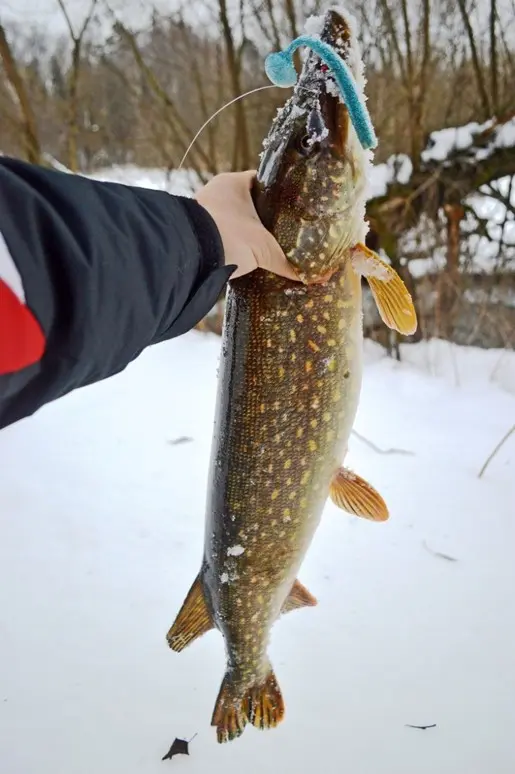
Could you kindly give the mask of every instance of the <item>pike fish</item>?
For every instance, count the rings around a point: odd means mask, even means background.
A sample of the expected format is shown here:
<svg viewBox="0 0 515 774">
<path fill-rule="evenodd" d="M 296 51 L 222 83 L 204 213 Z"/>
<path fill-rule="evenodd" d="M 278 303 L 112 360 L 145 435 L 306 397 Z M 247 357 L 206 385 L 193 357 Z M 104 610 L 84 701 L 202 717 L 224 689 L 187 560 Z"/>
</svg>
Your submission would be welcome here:
<svg viewBox="0 0 515 774">
<path fill-rule="evenodd" d="M 328 495 L 344 511 L 379 522 L 388 519 L 387 505 L 377 491 L 361 477 L 342 466 L 358 405 L 362 376 L 362 312 L 361 275 L 366 277 L 384 323 L 404 334 L 412 334 L 418 325 L 412 300 L 403 282 L 393 269 L 363 244 L 367 231 L 365 208 L 371 152 L 362 149 L 345 106 L 326 67 L 314 52 L 306 60 L 293 93 L 276 117 L 266 138 L 253 194 L 259 217 L 279 242 L 302 282 L 295 283 L 261 270 L 230 281 L 226 301 L 215 423 L 210 466 L 203 556 L 199 572 L 167 636 L 169 647 L 178 652 L 214 627 L 225 639 L 226 669 L 212 717 L 219 743 L 238 738 L 249 723 L 260 729 L 278 726 L 286 709 L 279 684 L 267 654 L 271 629 L 282 613 L 317 604 L 315 599 L 296 577 L 319 524 Z M 319 18 L 320 36 L 345 58 L 361 91 L 365 85 L 357 42 L 345 17 L 333 9 Z"/>
</svg>

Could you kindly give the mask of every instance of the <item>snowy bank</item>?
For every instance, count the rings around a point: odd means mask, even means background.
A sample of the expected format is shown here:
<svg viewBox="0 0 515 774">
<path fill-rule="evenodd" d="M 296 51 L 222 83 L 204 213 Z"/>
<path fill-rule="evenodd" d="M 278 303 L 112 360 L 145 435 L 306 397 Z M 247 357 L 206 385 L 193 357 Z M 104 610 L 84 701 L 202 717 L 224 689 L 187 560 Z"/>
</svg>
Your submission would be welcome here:
<svg viewBox="0 0 515 774">
<path fill-rule="evenodd" d="M 4 472 L 0 494 L 0 768 L 7 774 L 155 774 L 171 767 L 194 774 L 256 773 L 272 766 L 282 773 L 367 774 L 512 774 L 514 761 L 512 719 L 515 713 L 515 622 L 512 612 L 515 581 L 515 437 L 505 444 L 480 480 L 477 475 L 485 459 L 515 419 L 513 384 L 514 354 L 464 350 L 440 341 L 404 348 L 405 364 L 386 358 L 380 348 L 367 341 L 363 392 L 355 429 L 379 448 L 411 452 L 381 454 L 353 435 L 348 463 L 382 492 L 391 510 L 391 520 L 381 526 L 346 516 L 330 503 L 299 577 L 319 600 L 319 606 L 287 616 L 274 627 L 270 654 L 288 706 L 284 724 L 265 734 L 249 728 L 238 742 L 218 747 L 209 720 L 224 668 L 223 639 L 213 630 L 179 656 L 168 649 L 164 637 L 197 571 L 202 550 L 205 496 L 220 340 L 213 336 L 192 333 L 148 350 L 122 374 L 67 396 L 0 434 L 0 463 Z M 160 762 L 175 737 L 192 738 L 190 757 Z M 406 726 L 437 724 L 425 732 Z"/>
</svg>

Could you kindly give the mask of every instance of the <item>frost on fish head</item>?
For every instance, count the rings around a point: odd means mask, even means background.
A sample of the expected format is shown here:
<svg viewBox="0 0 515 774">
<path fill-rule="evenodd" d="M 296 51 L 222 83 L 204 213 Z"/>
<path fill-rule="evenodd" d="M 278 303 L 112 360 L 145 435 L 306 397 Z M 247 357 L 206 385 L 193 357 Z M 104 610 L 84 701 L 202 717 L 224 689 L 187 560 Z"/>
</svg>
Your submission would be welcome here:
<svg viewBox="0 0 515 774">
<path fill-rule="evenodd" d="M 328 68 L 316 53 L 310 52 L 306 58 L 293 94 L 278 114 L 264 143 L 255 194 L 256 206 L 265 226 L 272 231 L 302 280 L 309 282 L 322 280 L 340 267 L 349 255 L 349 248 L 364 239 L 368 229 L 365 219 L 365 209 L 372 152 L 362 148 L 342 96 Z M 347 63 L 353 75 L 360 95 L 364 99 L 365 78 L 359 45 L 348 21 L 348 14 L 332 8 L 321 16 L 308 19 L 307 32 L 330 44 Z"/>
</svg>

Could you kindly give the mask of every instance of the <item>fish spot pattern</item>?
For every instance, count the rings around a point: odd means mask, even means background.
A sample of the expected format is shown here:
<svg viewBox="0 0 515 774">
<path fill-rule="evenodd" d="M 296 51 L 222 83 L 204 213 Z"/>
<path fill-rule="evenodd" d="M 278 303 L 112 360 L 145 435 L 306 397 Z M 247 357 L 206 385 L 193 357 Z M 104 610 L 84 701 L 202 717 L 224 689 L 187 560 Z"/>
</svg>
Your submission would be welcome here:
<svg viewBox="0 0 515 774">
<path fill-rule="evenodd" d="M 266 668 L 270 631 L 297 576 L 301 560 L 318 525 L 334 470 L 334 461 L 342 458 L 356 411 L 361 376 L 360 357 L 361 298 L 354 299 L 348 263 L 323 284 L 299 288 L 273 274 L 254 272 L 235 281 L 228 290 L 221 366 L 227 383 L 220 398 L 219 423 L 216 427 L 214 453 L 216 482 L 207 502 L 208 521 L 205 563 L 215 571 L 205 574 L 215 621 L 226 641 L 229 664 L 244 687 Z M 333 236 L 324 231 L 318 240 L 329 260 Z"/>
</svg>

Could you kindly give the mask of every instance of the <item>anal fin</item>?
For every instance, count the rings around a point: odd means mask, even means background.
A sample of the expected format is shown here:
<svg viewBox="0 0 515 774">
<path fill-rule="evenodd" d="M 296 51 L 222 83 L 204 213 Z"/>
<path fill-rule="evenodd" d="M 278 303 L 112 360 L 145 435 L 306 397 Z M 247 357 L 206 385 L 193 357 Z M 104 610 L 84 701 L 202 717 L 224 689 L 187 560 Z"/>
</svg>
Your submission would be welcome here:
<svg viewBox="0 0 515 774">
<path fill-rule="evenodd" d="M 174 622 L 167 635 L 167 640 L 171 649 L 177 652 L 181 651 L 188 645 L 214 627 L 211 616 L 206 604 L 200 577 L 197 576 Z"/>
<path fill-rule="evenodd" d="M 304 607 L 317 605 L 317 599 L 297 580 L 296 580 L 289 594 L 282 607 L 281 614 L 284 614 L 297 609 Z"/>
<path fill-rule="evenodd" d="M 395 330 L 404 335 L 412 335 L 416 331 L 418 323 L 415 309 L 412 298 L 405 284 L 397 272 L 364 244 L 359 243 L 352 249 L 352 263 L 356 272 L 366 277 L 382 320 L 388 327 Z"/>
<path fill-rule="evenodd" d="M 389 513 L 385 502 L 381 496 L 367 481 L 342 466 L 334 476 L 330 486 L 330 496 L 333 502 L 340 508 L 359 517 L 374 521 L 383 522 L 389 518 Z"/>
</svg>

